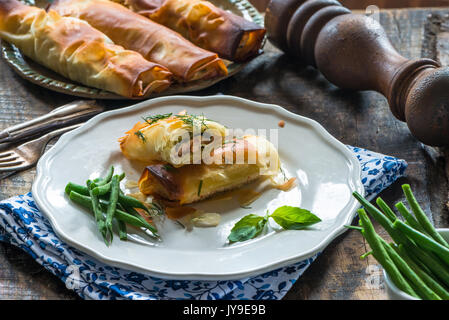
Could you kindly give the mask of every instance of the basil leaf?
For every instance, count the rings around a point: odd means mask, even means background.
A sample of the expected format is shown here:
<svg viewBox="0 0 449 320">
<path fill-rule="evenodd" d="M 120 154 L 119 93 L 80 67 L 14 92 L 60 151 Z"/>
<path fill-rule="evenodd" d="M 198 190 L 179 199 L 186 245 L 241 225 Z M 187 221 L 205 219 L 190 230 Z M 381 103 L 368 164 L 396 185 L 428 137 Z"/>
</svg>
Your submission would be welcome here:
<svg viewBox="0 0 449 320">
<path fill-rule="evenodd" d="M 251 214 L 244 217 L 236 223 L 232 229 L 230 234 L 228 238 L 230 242 L 240 242 L 248 240 L 253 238 L 259 235 L 262 231 L 268 220 L 268 216 L 264 217 L 252 214 Z"/>
<path fill-rule="evenodd" d="M 297 230 L 302 229 L 308 226 L 312 225 L 321 221 L 322 220 L 306 209 L 302 209 L 297 207 L 286 206 L 282 206 L 275 210 L 270 216 L 278 224 L 285 229 L 290 230 Z"/>
</svg>

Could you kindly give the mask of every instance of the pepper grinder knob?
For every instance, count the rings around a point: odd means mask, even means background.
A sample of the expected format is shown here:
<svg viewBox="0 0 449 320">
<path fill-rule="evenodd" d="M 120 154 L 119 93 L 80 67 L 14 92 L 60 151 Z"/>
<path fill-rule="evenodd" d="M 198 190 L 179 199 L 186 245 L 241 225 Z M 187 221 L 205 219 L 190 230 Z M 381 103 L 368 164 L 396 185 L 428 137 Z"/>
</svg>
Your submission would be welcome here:
<svg viewBox="0 0 449 320">
<path fill-rule="evenodd" d="M 374 90 L 381 93 L 387 98 L 393 115 L 400 120 L 406 122 L 413 135 L 423 143 L 434 146 L 449 146 L 449 68 L 443 68 L 436 61 L 429 59 L 408 59 L 402 56 L 394 49 L 383 28 L 376 20 L 361 14 L 354 14 L 335 0 L 271 0 L 266 10 L 265 23 L 269 40 L 276 46 L 288 54 L 301 59 L 303 63 L 318 68 L 329 81 L 342 88 L 356 90 Z"/>
</svg>

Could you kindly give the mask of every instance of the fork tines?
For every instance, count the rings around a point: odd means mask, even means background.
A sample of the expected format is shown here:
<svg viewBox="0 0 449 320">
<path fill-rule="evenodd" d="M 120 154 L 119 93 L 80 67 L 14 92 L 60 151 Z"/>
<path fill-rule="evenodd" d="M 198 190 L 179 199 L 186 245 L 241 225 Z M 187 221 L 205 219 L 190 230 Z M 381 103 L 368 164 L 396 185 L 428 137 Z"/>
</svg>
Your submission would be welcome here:
<svg viewBox="0 0 449 320">
<path fill-rule="evenodd" d="M 10 151 L 5 151 L 7 152 L 0 153 L 0 171 L 5 171 L 16 170 L 22 168 L 25 162 L 19 155 L 14 152 Z"/>
</svg>

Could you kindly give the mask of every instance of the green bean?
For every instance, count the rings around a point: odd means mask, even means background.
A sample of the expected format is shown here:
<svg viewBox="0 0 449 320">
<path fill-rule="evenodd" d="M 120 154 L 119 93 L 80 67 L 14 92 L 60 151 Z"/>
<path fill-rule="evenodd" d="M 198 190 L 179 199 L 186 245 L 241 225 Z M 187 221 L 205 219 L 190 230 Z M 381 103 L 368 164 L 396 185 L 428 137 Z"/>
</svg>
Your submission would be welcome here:
<svg viewBox="0 0 449 320">
<path fill-rule="evenodd" d="M 124 195 L 121 193 L 119 196 L 118 201 L 120 204 L 136 208 L 142 209 L 149 213 L 150 213 L 150 210 L 142 203 L 138 200 L 132 197 Z M 85 195 L 90 195 L 87 187 L 83 186 L 70 182 L 69 182 L 65 188 L 65 192 L 69 195 L 70 191 L 74 191 L 80 194 Z"/>
<path fill-rule="evenodd" d="M 141 219 L 121 210 L 116 209 L 115 215 L 116 219 L 121 221 L 126 222 L 133 226 L 140 227 L 147 229 L 157 235 L 157 229 L 142 218 Z M 92 210 L 92 202 L 90 197 L 85 195 L 80 194 L 74 191 L 71 191 L 70 196 L 71 200 L 88 209 Z M 106 209 L 109 202 L 101 202 L 100 205 L 102 209 Z"/>
<path fill-rule="evenodd" d="M 365 253 L 360 256 L 360 259 L 363 260 L 367 258 L 368 256 L 373 254 L 373 251 L 369 251 Z"/>
<path fill-rule="evenodd" d="M 390 245 L 384 240 L 378 236 L 377 237 L 384 247 L 388 254 L 390 256 L 394 263 L 403 275 L 409 280 L 411 284 L 415 287 L 418 294 L 421 298 L 431 300 L 441 300 L 441 297 L 439 296 L 423 282 L 423 281 L 414 271 Z"/>
<path fill-rule="evenodd" d="M 443 299 L 449 300 L 449 292 L 441 285 L 430 275 L 421 268 L 414 262 L 405 249 L 403 245 L 396 246 L 392 245 L 392 247 L 403 259 L 415 272 L 427 285 L 430 288 Z"/>
<path fill-rule="evenodd" d="M 398 230 L 402 231 L 404 233 L 408 236 L 420 246 L 433 252 L 442 260 L 449 266 L 449 249 L 433 239 L 418 231 L 417 231 L 401 221 L 397 220 L 394 224 L 394 227 Z"/>
<path fill-rule="evenodd" d="M 93 181 L 96 185 L 97 186 L 99 186 L 108 183 L 112 178 L 114 171 L 114 167 L 112 166 L 110 166 L 105 177 L 103 178 L 98 178 Z"/>
<path fill-rule="evenodd" d="M 393 227 L 393 223 L 384 214 L 368 201 L 358 193 L 354 191 L 353 195 L 365 208 L 368 213 L 383 227 L 396 243 L 402 243 L 407 242 L 408 238 L 399 232 Z"/>
<path fill-rule="evenodd" d="M 124 206 L 142 209 L 149 213 L 150 213 L 149 210 L 143 203 L 136 199 L 132 197 L 124 195 L 119 195 L 119 199 L 118 200 L 120 204 Z"/>
<path fill-rule="evenodd" d="M 72 201 L 80 205 L 93 211 L 91 198 L 89 196 L 83 195 L 75 191 L 71 191 L 69 197 Z"/>
<path fill-rule="evenodd" d="M 449 272 L 446 267 L 442 265 L 442 262 L 438 258 L 433 256 L 430 252 L 426 252 L 422 250 L 422 249 L 418 247 L 414 247 L 407 243 L 404 247 L 414 262 L 421 266 L 425 271 L 434 275 L 439 279 L 447 286 L 449 286 Z"/>
<path fill-rule="evenodd" d="M 119 236 L 120 240 L 127 240 L 127 232 L 126 225 L 123 221 L 119 220 L 117 220 L 118 230 L 119 232 Z"/>
<path fill-rule="evenodd" d="M 133 207 L 125 206 L 125 211 L 135 217 L 142 221 L 144 223 L 148 223 Z M 157 231 L 156 229 L 152 230 L 150 228 L 150 231 L 154 233 L 157 237 L 158 236 Z"/>
<path fill-rule="evenodd" d="M 105 195 L 110 192 L 111 188 L 112 181 L 107 183 L 99 186 L 94 187 L 92 190 L 93 194 L 97 196 L 100 196 Z"/>
<path fill-rule="evenodd" d="M 112 181 L 102 185 L 96 186 L 93 189 L 93 194 L 99 196 L 105 195 L 110 192 L 111 188 Z M 123 172 L 122 174 L 118 176 L 118 180 L 121 181 L 125 176 L 125 174 Z"/>
<path fill-rule="evenodd" d="M 427 233 L 425 231 L 419 223 L 415 218 L 409 211 L 402 202 L 400 202 L 395 205 L 396 207 L 402 215 L 407 223 L 413 228 L 423 233 Z"/>
<path fill-rule="evenodd" d="M 128 196 L 124 195 L 123 192 L 119 192 L 119 196 L 118 201 L 120 204 L 133 207 L 142 209 L 149 213 L 150 213 L 148 208 L 141 202 L 135 198 Z M 88 188 L 78 185 L 74 183 L 70 182 L 66 187 L 66 193 L 68 193 L 69 194 L 72 190 L 84 195 L 89 195 L 89 193 Z M 101 187 L 105 187 L 104 185 Z"/>
<path fill-rule="evenodd" d="M 133 207 L 124 205 L 123 208 L 124 206 L 125 211 L 134 216 L 139 218 L 144 219 Z"/>
<path fill-rule="evenodd" d="M 142 218 L 143 219 L 139 219 L 139 218 L 129 214 L 126 212 L 120 210 L 116 210 L 116 217 L 117 219 L 127 223 L 134 226 L 144 228 L 150 230 L 156 236 L 158 236 L 157 229 Z"/>
<path fill-rule="evenodd" d="M 410 251 L 414 252 L 416 257 L 422 260 L 426 260 L 426 264 L 439 278 L 443 280 L 446 285 L 449 285 L 449 272 L 446 266 L 442 265 L 442 262 L 430 252 L 429 253 L 424 251 L 414 243 L 403 233 L 396 229 L 388 218 L 369 202 L 359 194 L 356 192 L 353 194 L 356 198 L 366 209 L 373 217 L 376 221 L 380 223 L 382 226 L 397 244 L 402 244 Z"/>
<path fill-rule="evenodd" d="M 93 199 L 87 196 L 83 195 L 82 195 L 74 191 L 70 191 L 70 195 L 69 196 L 70 200 L 90 209 L 94 214 L 95 220 L 97 227 L 101 234 L 106 245 L 109 245 L 109 242 L 107 240 L 106 227 L 105 223 L 103 219 L 103 212 L 101 212 L 99 208 L 99 204 L 91 200 Z M 96 209 L 94 211 L 94 205 Z M 80 198 L 82 197 L 87 197 L 85 198 Z"/>
<path fill-rule="evenodd" d="M 428 273 L 434 274 L 439 279 L 446 285 L 449 286 L 449 271 L 443 262 L 431 252 L 427 252 L 419 247 L 404 234 L 393 227 L 393 223 L 388 219 L 374 206 L 359 194 L 355 192 L 353 195 L 367 210 L 374 219 L 381 224 L 394 241 L 398 244 L 402 244 L 404 246 L 411 257 L 416 263 L 427 269 Z"/>
<path fill-rule="evenodd" d="M 112 178 L 111 183 L 110 189 L 111 189 L 109 200 L 109 202 L 106 213 L 106 227 L 110 232 L 111 238 L 111 242 L 113 239 L 112 224 L 112 220 L 114 216 L 116 210 L 118 198 L 119 188 L 119 176 L 115 174 Z"/>
<path fill-rule="evenodd" d="M 449 245 L 443 238 L 435 229 L 432 224 L 429 220 L 417 201 L 411 189 L 410 185 L 406 184 L 402 186 L 402 188 L 404 193 L 410 206 L 418 221 L 421 225 L 424 230 L 436 241 L 447 248 L 449 248 Z"/>
<path fill-rule="evenodd" d="M 101 233 L 106 244 L 109 245 L 113 238 L 113 233 L 112 222 L 116 217 L 119 236 L 122 240 L 127 238 L 126 227 L 126 223 L 141 228 L 149 230 L 155 237 L 159 237 L 156 228 L 147 222 L 134 208 L 144 209 L 150 215 L 150 209 L 138 200 L 132 197 L 126 196 L 120 188 L 120 181 L 124 179 L 125 173 L 118 175 L 114 175 L 114 167 L 110 166 L 105 177 L 86 181 L 87 187 L 70 182 L 65 186 L 65 193 L 68 194 L 71 200 L 91 210 L 94 214 L 98 229 Z M 160 208 L 155 206 L 152 210 L 161 211 Z M 132 214 L 127 213 L 132 212 Z"/>
<path fill-rule="evenodd" d="M 126 211 L 124 207 L 118 202 L 117 203 L 117 207 L 119 210 Z"/>
<path fill-rule="evenodd" d="M 367 214 L 364 209 L 359 209 L 358 211 L 361 222 L 363 227 L 363 234 L 368 243 L 373 251 L 373 254 L 377 261 L 381 264 L 392 280 L 395 285 L 401 290 L 407 293 L 412 296 L 419 298 L 416 293 L 402 275 L 396 266 L 386 250 L 380 241 L 370 220 Z"/>
<path fill-rule="evenodd" d="M 66 185 L 65 190 L 66 194 L 69 195 L 71 191 L 74 191 L 80 194 L 85 195 L 89 195 L 89 191 L 87 187 L 70 182 Z"/>
<path fill-rule="evenodd" d="M 349 225 L 345 225 L 345 228 L 359 231 L 362 231 L 363 229 L 362 227 Z"/>
<path fill-rule="evenodd" d="M 436 280 L 437 276 L 436 278 L 434 274 L 435 271 L 427 266 L 424 262 L 425 261 L 430 261 L 428 253 L 424 253 L 423 255 L 424 259 L 418 258 L 419 254 L 415 251 L 412 250 L 408 247 L 402 244 L 401 244 L 397 246 L 403 247 L 408 253 L 408 254 L 413 261 L 423 270 L 430 275 L 432 275 Z M 431 258 L 434 259 L 438 259 L 440 265 L 440 267 L 442 262 L 436 257 Z"/>
<path fill-rule="evenodd" d="M 409 252 L 413 252 L 414 256 L 418 259 L 422 261 L 426 261 L 426 266 L 443 281 L 447 285 L 449 285 L 449 272 L 446 267 L 446 266 L 442 264 L 441 260 L 437 257 L 431 252 L 427 252 L 423 250 L 419 247 L 413 242 L 404 234 L 393 228 L 393 224 L 388 221 L 388 224 L 382 225 L 388 233 L 397 244 L 401 244 L 405 246 Z"/>
<path fill-rule="evenodd" d="M 107 237 L 107 229 L 104 221 L 104 217 L 102 212 L 101 211 L 98 197 L 92 194 L 92 190 L 88 187 L 92 184 L 92 180 L 88 180 L 87 182 L 89 194 L 90 195 L 91 203 L 97 225 L 98 228 L 103 237 L 103 239 L 108 246 L 109 244 Z"/>
<path fill-rule="evenodd" d="M 377 205 L 381 208 L 384 214 L 393 222 L 397 219 L 396 215 L 395 214 L 390 207 L 386 204 L 382 198 L 378 197 L 376 200 Z"/>
</svg>

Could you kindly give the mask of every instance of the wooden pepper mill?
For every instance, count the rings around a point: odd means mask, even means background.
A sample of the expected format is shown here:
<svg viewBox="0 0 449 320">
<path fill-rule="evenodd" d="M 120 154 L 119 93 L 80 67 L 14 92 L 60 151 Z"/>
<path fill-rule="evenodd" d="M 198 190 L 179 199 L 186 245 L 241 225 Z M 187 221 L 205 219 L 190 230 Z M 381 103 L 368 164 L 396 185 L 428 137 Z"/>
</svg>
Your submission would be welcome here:
<svg viewBox="0 0 449 320">
<path fill-rule="evenodd" d="M 320 70 L 329 81 L 342 88 L 356 90 L 374 90 L 380 92 L 388 99 L 391 110 L 395 117 L 406 122 L 413 135 L 423 143 L 433 146 L 449 146 L 449 68 L 442 68 L 438 62 L 430 59 L 421 59 L 409 60 L 402 56 L 394 49 L 381 25 L 373 19 L 361 14 L 354 14 L 335 0 L 271 0 L 266 10 L 265 25 L 270 41 L 281 50 L 300 59 L 306 64 L 311 65 Z"/>
</svg>

